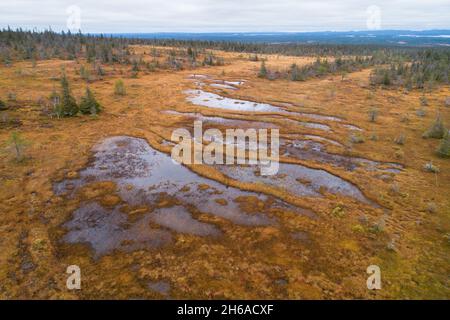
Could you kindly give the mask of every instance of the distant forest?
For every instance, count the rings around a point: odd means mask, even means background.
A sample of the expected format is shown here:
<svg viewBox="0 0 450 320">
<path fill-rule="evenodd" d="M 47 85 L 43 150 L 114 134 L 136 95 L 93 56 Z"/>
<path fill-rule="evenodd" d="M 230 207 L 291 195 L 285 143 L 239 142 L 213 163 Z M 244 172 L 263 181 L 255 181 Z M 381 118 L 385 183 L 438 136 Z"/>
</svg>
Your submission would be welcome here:
<svg viewBox="0 0 450 320">
<path fill-rule="evenodd" d="M 267 54 L 301 56 L 328 57 L 335 58 L 336 62 L 330 63 L 326 60 L 319 60 L 315 63 L 300 69 L 293 65 L 289 72 L 291 80 L 300 81 L 312 76 L 318 76 L 330 72 L 350 72 L 356 69 L 371 66 L 376 66 L 371 78 L 373 84 L 388 86 L 406 86 L 410 88 L 422 88 L 427 85 L 438 83 L 449 84 L 450 58 L 450 48 L 444 47 L 410 47 L 391 45 L 356 44 L 315 44 L 293 43 L 258 43 L 227 41 L 203 41 L 168 39 L 151 39 L 107 36 L 65 32 L 59 33 L 49 30 L 41 32 L 34 31 L 14 30 L 9 28 L 0 30 L 0 62 L 7 65 L 12 63 L 16 60 L 40 60 L 56 58 L 70 60 L 84 58 L 89 62 L 131 64 L 137 69 L 142 61 L 135 58 L 130 51 L 129 45 L 145 45 L 176 48 L 181 49 L 188 58 L 198 66 L 197 55 L 214 49 L 241 53 L 249 55 L 251 59 L 258 60 L 257 54 Z M 212 53 L 208 53 L 201 64 L 218 65 L 224 63 L 215 57 Z M 172 64 L 179 68 L 174 57 Z M 346 56 L 351 58 L 350 62 Z"/>
</svg>

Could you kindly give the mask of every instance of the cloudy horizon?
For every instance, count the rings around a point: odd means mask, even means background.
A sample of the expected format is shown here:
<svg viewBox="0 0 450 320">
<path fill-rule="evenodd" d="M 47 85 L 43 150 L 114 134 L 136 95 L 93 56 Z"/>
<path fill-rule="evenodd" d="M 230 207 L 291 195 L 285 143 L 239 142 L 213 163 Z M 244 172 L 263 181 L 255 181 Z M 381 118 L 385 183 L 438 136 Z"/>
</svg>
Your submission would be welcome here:
<svg viewBox="0 0 450 320">
<path fill-rule="evenodd" d="M 49 27 L 56 31 L 78 28 L 84 33 L 141 33 L 164 32 L 289 32 L 375 30 L 415 30 L 450 29 L 450 1 L 446 0 L 415 1 L 395 0 L 366 1 L 348 0 L 337 1 L 331 0 L 318 1 L 308 0 L 301 1 L 289 0 L 280 0 L 276 2 L 264 0 L 257 1 L 249 0 L 192 0 L 188 2 L 179 0 L 165 1 L 147 0 L 111 1 L 99 0 L 94 3 L 86 0 L 72 1 L 43 0 L 38 2 L 29 0 L 17 0 L 13 3 L 0 0 L 0 28 L 6 27 L 43 30 Z"/>
</svg>

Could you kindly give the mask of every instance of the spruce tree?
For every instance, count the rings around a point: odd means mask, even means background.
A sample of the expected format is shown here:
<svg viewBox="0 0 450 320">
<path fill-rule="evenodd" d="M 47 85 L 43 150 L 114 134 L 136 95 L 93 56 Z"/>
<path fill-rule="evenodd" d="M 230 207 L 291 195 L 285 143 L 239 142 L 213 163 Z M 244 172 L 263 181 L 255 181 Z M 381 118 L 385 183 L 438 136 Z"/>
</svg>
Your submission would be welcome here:
<svg viewBox="0 0 450 320">
<path fill-rule="evenodd" d="M 267 69 L 265 65 L 265 61 L 262 61 L 260 69 L 258 75 L 258 77 L 263 78 L 265 78 L 267 75 Z"/>
<path fill-rule="evenodd" d="M 60 108 L 62 115 L 62 116 L 66 117 L 75 116 L 78 112 L 78 107 L 75 99 L 71 94 L 69 84 L 66 75 L 63 75 L 62 79 L 61 80 L 61 91 L 60 104 Z"/>
<path fill-rule="evenodd" d="M 392 83 L 391 82 L 390 76 L 387 70 L 384 73 L 382 83 L 383 85 L 388 86 Z"/>
<path fill-rule="evenodd" d="M 94 115 L 99 113 L 100 112 L 102 108 L 100 104 L 98 103 L 93 94 L 89 88 L 86 88 L 86 91 L 85 96 L 82 97 L 80 104 L 80 112 L 83 114 L 90 114 Z"/>
</svg>

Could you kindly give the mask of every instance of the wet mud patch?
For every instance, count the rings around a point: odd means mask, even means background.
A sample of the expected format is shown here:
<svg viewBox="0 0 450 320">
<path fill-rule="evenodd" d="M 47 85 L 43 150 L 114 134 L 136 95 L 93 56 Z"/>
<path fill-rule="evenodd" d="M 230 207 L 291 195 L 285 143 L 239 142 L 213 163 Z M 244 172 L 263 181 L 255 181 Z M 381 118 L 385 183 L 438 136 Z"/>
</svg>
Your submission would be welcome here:
<svg viewBox="0 0 450 320">
<path fill-rule="evenodd" d="M 304 231 L 298 231 L 291 234 L 291 237 L 297 241 L 304 244 L 311 244 L 312 242 L 310 234 Z"/>
<path fill-rule="evenodd" d="M 147 285 L 149 290 L 156 292 L 166 297 L 169 297 L 170 292 L 171 288 L 170 283 L 166 281 L 149 281 Z"/>
<path fill-rule="evenodd" d="M 146 216 L 131 224 L 128 223 L 126 214 L 122 212 L 119 207 L 112 209 L 107 209 L 95 202 L 84 205 L 75 211 L 71 220 L 62 225 L 67 231 L 62 240 L 67 243 L 73 244 L 82 243 L 88 244 L 94 253 L 94 259 L 117 250 L 128 252 L 140 249 L 153 248 L 169 243 L 172 238 L 170 232 L 149 227 L 150 216 Z"/>
<path fill-rule="evenodd" d="M 269 122 L 257 121 L 253 121 L 238 119 L 227 118 L 216 116 L 206 116 L 200 113 L 188 112 L 180 112 L 169 110 L 164 111 L 166 114 L 182 116 L 201 121 L 208 123 L 218 124 L 225 125 L 235 128 L 252 128 L 265 129 L 263 128 L 270 129 L 277 129 L 280 127 L 275 124 Z"/>
<path fill-rule="evenodd" d="M 187 112 L 179 112 L 171 110 L 166 110 L 165 113 L 172 115 L 184 116 L 192 119 L 215 124 L 226 125 L 235 128 L 239 128 L 243 129 L 247 128 L 270 129 L 278 129 L 281 127 L 274 123 L 270 122 L 258 121 L 254 121 L 216 116 L 205 116 L 201 113 Z M 271 115 L 270 118 L 279 119 L 283 121 L 292 123 L 308 128 L 324 131 L 331 131 L 331 127 L 325 124 L 310 122 L 299 121 L 283 117 L 276 115 Z"/>
<path fill-rule="evenodd" d="M 122 201 L 115 206 L 106 207 L 98 202 L 86 202 L 74 212 L 71 219 L 62 226 L 68 231 L 62 241 L 69 243 L 87 243 L 94 251 L 96 258 L 115 250 L 130 251 L 161 246 L 170 242 L 172 233 L 184 233 L 204 237 L 216 237 L 222 234 L 221 230 L 212 224 L 202 222 L 194 218 L 193 214 L 207 214 L 228 220 L 232 223 L 245 226 L 263 226 L 275 223 L 276 219 L 271 217 L 274 210 L 283 209 L 302 214 L 314 214 L 304 209 L 298 208 L 278 199 L 262 194 L 240 190 L 197 175 L 185 166 L 177 164 L 167 155 L 154 149 L 143 139 L 125 136 L 119 136 L 106 139 L 93 148 L 94 154 L 91 164 L 80 172 L 75 179 L 66 179 L 54 185 L 54 193 L 70 198 L 80 195 L 93 184 L 101 183 L 115 186 L 115 191 Z M 134 219 L 129 218 L 123 207 L 143 207 L 152 208 L 152 212 L 140 214 Z M 246 197 L 263 204 L 258 212 L 249 212 L 239 200 Z"/>
<path fill-rule="evenodd" d="M 201 222 L 193 218 L 191 214 L 184 208 L 180 206 L 175 206 L 170 208 L 163 208 L 158 210 L 152 214 L 152 221 L 157 224 L 175 231 L 179 233 L 186 233 L 199 236 L 217 236 L 221 234 L 221 231 L 213 225 Z"/>
<path fill-rule="evenodd" d="M 312 160 L 321 163 L 325 163 L 335 167 L 339 167 L 351 172 L 357 168 L 362 168 L 367 171 L 380 171 L 398 173 L 402 171 L 403 167 L 401 164 L 386 162 L 380 162 L 359 157 L 354 157 L 337 154 L 328 153 L 322 143 L 308 140 L 295 140 L 284 143 L 282 149 L 286 155 L 292 157 L 303 160 Z"/>
</svg>

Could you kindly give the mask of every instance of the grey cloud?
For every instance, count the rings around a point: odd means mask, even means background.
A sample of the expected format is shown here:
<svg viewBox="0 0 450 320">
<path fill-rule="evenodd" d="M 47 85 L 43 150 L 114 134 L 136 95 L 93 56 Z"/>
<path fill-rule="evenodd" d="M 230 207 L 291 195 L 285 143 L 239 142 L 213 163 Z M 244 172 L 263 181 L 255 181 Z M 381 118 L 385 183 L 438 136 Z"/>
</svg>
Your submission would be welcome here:
<svg viewBox="0 0 450 320">
<path fill-rule="evenodd" d="M 381 28 L 386 29 L 425 29 L 450 28 L 450 0 L 430 0 L 426 1 L 414 0 L 387 0 L 371 1 L 343 0 L 339 1 L 331 0 L 316 1 L 312 0 L 280 0 L 276 1 L 260 0 L 193 0 L 189 1 L 175 0 L 158 1 L 154 0 L 119 0 L 99 1 L 77 0 L 66 1 L 46 0 L 41 1 L 21 0 L 10 1 L 0 0 L 0 28 L 5 26 L 43 29 L 51 26 L 54 31 L 66 29 L 67 14 L 66 9 L 71 5 L 77 5 L 81 10 L 81 28 L 83 32 L 152 32 L 171 31 L 198 32 L 221 31 L 309 31 L 332 30 L 365 30 L 367 17 L 366 9 L 373 4 L 381 9 Z"/>
</svg>

